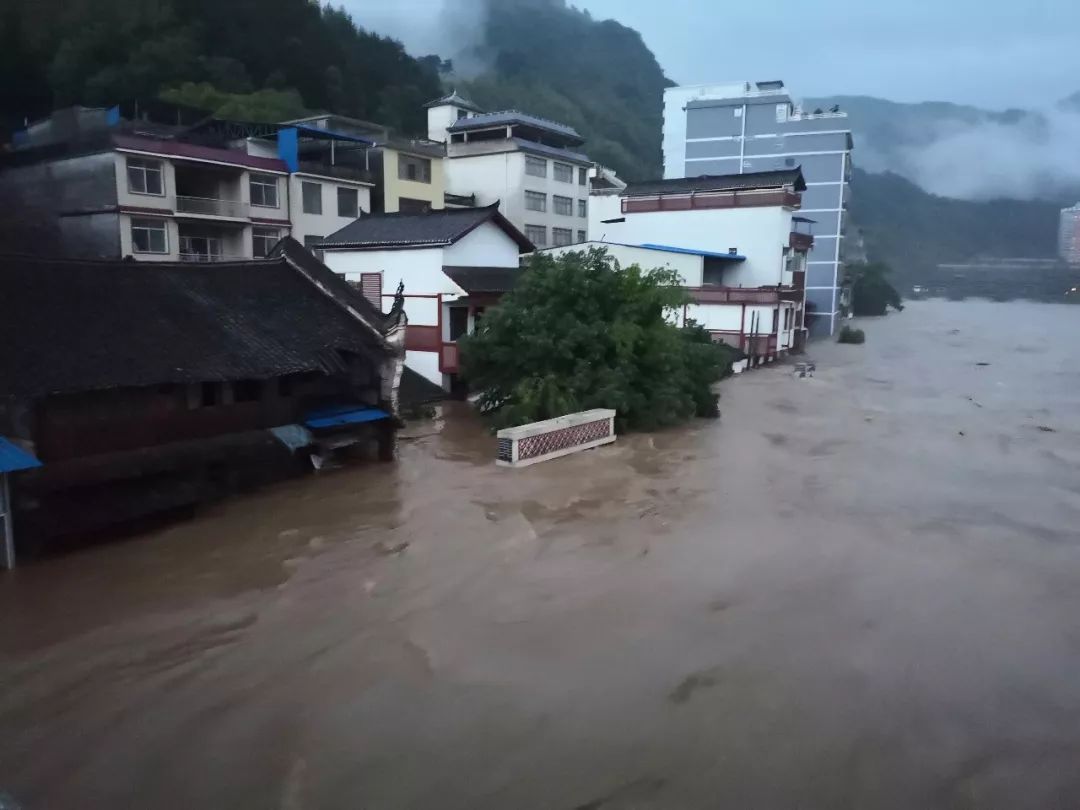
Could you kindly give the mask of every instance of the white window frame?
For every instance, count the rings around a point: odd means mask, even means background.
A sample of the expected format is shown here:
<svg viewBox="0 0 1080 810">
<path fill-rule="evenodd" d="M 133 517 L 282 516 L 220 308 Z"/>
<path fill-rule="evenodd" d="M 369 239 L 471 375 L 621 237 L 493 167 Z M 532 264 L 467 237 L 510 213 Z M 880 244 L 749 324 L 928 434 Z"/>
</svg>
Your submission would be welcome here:
<svg viewBox="0 0 1080 810">
<path fill-rule="evenodd" d="M 582 218 L 587 218 L 587 205 L 588 205 L 586 200 L 578 200 L 578 216 Z"/>
<path fill-rule="evenodd" d="M 525 199 L 525 209 L 530 211 L 547 212 L 547 201 L 548 195 L 542 192 L 538 192 L 530 190 L 524 191 Z"/>
<path fill-rule="evenodd" d="M 270 250 L 281 238 L 280 229 L 274 227 L 260 226 L 253 226 L 252 233 L 252 254 L 254 258 L 264 258 L 269 254 Z M 266 245 L 266 249 L 261 255 L 256 248 L 260 240 L 270 242 Z"/>
<path fill-rule="evenodd" d="M 167 255 L 169 251 L 169 232 L 167 220 L 149 218 L 133 217 L 130 224 L 131 232 L 131 247 L 133 253 L 149 255 Z M 137 248 L 135 234 L 136 230 L 155 231 L 159 229 L 159 225 L 164 238 L 163 245 L 163 250 L 141 250 Z"/>
<path fill-rule="evenodd" d="M 279 202 L 278 184 L 277 177 L 272 175 L 258 174 L 253 173 L 249 177 L 249 193 L 251 205 L 256 207 L 271 208 L 276 209 L 280 207 Z M 272 188 L 273 203 L 260 202 L 256 202 L 254 191 L 257 185 L 262 190 L 262 194 L 264 201 L 266 198 L 266 189 Z"/>
<path fill-rule="evenodd" d="M 547 247 L 547 227 L 543 225 L 535 225 L 525 224 L 525 231 L 526 237 L 537 247 Z M 534 234 L 537 231 L 541 231 L 542 235 L 541 239 L 537 240 L 530 234 L 531 230 Z"/>
<path fill-rule="evenodd" d="M 553 170 L 553 177 L 557 182 L 574 183 L 574 166 L 565 163 L 555 162 Z M 560 173 L 567 175 L 564 177 L 559 177 Z"/>
<path fill-rule="evenodd" d="M 149 159 L 128 157 L 125 164 L 127 179 L 128 193 L 146 196 L 165 197 L 165 177 L 163 161 Z M 155 191 L 148 191 L 148 175 L 157 173 L 161 190 Z M 132 182 L 133 172 L 137 176 L 141 176 L 143 189 L 139 190 L 134 187 Z"/>
<path fill-rule="evenodd" d="M 559 195 L 553 195 L 553 210 L 555 214 L 563 216 L 574 216 L 574 199 L 572 198 Z"/>
<path fill-rule="evenodd" d="M 547 178 L 548 174 L 548 160 L 529 155 L 525 155 L 525 173 L 530 176 Z"/>
<path fill-rule="evenodd" d="M 318 182 L 303 180 L 301 183 L 301 208 L 304 214 L 320 216 L 323 214 L 323 184 Z M 318 188 L 318 210 L 314 211 L 308 210 L 307 204 L 308 200 L 305 191 L 309 186 Z"/>
</svg>

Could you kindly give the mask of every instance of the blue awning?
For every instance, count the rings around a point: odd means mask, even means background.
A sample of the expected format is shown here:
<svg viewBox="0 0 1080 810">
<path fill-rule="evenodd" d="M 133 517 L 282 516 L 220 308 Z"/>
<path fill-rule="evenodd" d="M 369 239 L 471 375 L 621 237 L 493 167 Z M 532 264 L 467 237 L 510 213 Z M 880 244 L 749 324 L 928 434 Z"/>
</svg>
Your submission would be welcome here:
<svg viewBox="0 0 1080 810">
<path fill-rule="evenodd" d="M 306 415 L 304 423 L 307 427 L 315 429 L 325 428 L 390 419 L 390 414 L 380 409 L 366 406 L 352 405 L 342 405 L 316 410 Z"/>
<path fill-rule="evenodd" d="M 694 255 L 710 258 L 720 259 L 735 262 L 741 262 L 746 260 L 746 256 L 735 253 L 725 253 L 657 244 L 649 243 L 645 243 L 638 246 L 647 249 L 683 254 Z"/>
<path fill-rule="evenodd" d="M 33 456 L 2 437 L 0 437 L 0 473 L 8 473 L 42 466 L 41 462 Z"/>
</svg>

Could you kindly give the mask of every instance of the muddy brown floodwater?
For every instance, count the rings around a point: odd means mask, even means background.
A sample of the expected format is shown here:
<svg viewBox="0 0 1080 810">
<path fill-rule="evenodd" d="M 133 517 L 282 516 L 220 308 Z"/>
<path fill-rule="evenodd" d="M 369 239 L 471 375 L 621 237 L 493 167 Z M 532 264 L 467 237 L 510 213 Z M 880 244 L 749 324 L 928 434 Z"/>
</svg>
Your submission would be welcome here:
<svg viewBox="0 0 1080 810">
<path fill-rule="evenodd" d="M 24 567 L 0 581 L 0 786 L 27 810 L 249 808 L 617 810 L 621 808 L 1080 808 L 1080 362 L 1075 351 L 1080 308 L 1029 304 L 917 302 L 899 315 L 867 323 L 866 346 L 812 345 L 818 376 L 800 381 L 778 366 L 724 383 L 721 420 L 652 435 L 624 436 L 613 446 L 515 472 L 493 466 L 494 442 L 467 413 L 417 429 L 397 464 L 337 470 L 228 503 L 163 532 Z"/>
</svg>

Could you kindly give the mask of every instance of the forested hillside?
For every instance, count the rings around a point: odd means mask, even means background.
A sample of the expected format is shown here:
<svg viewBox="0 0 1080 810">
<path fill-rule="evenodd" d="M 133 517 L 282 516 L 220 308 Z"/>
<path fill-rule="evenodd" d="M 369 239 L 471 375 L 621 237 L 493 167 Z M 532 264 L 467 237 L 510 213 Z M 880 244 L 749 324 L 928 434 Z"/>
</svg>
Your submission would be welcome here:
<svg viewBox="0 0 1080 810">
<path fill-rule="evenodd" d="M 167 94 L 171 100 L 224 107 L 229 115 L 277 121 L 310 110 L 326 110 L 379 121 L 417 134 L 426 130 L 423 103 L 440 94 L 441 84 L 432 60 L 414 60 L 397 42 L 357 28 L 346 13 L 305 0 L 6 0 L 0 19 L 0 111 L 5 129 L 46 114 L 53 108 L 77 103 L 96 106 Z"/>
<path fill-rule="evenodd" d="M 488 109 L 518 108 L 573 125 L 587 140 L 589 155 L 629 179 L 656 178 L 661 172 L 662 97 L 664 88 L 671 85 L 638 32 L 611 20 L 599 21 L 559 0 L 495 0 L 489 1 L 481 38 L 470 61 L 488 66 L 481 75 L 461 86 L 479 104 Z"/>
<path fill-rule="evenodd" d="M 862 233 L 869 260 L 889 262 L 901 279 L 907 271 L 921 272 L 940 263 L 961 262 L 978 257 L 1014 257 L 1053 258 L 1056 248 L 1059 202 L 1000 199 L 982 202 L 960 200 L 928 194 L 913 183 L 894 173 L 875 174 L 856 170 L 852 182 L 852 225 Z"/>
</svg>

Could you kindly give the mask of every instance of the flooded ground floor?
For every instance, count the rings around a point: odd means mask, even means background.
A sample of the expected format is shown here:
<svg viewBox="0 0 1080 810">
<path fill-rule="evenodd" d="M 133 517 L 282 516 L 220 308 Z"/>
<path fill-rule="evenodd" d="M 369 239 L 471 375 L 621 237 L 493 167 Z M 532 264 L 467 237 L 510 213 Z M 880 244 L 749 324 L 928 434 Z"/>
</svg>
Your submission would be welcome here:
<svg viewBox="0 0 1080 810">
<path fill-rule="evenodd" d="M 398 463 L 333 471 L 232 502 L 160 533 L 27 566 L 0 580 L 0 788 L 26 809 L 181 808 L 572 810 L 751 808 L 1060 808 L 1080 806 L 1080 372 L 1073 349 L 1080 310 L 1050 305 L 917 302 L 901 314 L 865 323 L 866 345 L 812 344 L 817 376 L 798 380 L 780 365 L 724 383 L 721 420 L 650 435 L 625 436 L 612 446 L 518 471 L 494 467 L 494 441 L 468 413 L 416 428 Z"/>
</svg>

